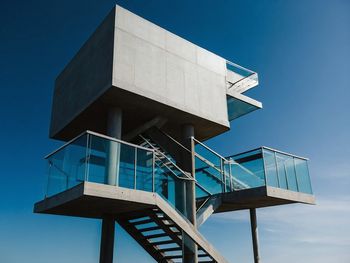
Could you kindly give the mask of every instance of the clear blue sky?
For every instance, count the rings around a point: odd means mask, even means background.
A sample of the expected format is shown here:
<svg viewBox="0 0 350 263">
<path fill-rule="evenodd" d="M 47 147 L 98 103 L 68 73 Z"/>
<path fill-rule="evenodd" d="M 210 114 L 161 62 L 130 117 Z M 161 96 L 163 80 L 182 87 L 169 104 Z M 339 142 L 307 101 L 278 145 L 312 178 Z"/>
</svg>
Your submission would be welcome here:
<svg viewBox="0 0 350 263">
<path fill-rule="evenodd" d="M 260 145 L 269 146 L 311 158 L 310 167 L 314 191 L 317 197 L 318 206 L 292 205 L 258 210 L 262 260 L 271 263 L 330 263 L 350 263 L 350 116 L 350 1 L 343 0 L 325 1 L 320 0 L 290 1 L 224 1 L 184 1 L 126 0 L 117 2 L 124 7 L 181 36 L 230 60 L 257 71 L 260 78 L 260 86 L 248 94 L 263 102 L 264 109 L 233 122 L 231 131 L 208 142 L 215 149 L 223 154 L 237 153 Z M 33 203 L 42 198 L 45 181 L 45 168 L 43 156 L 61 144 L 48 139 L 48 131 L 53 84 L 55 77 L 114 5 L 116 1 L 68 1 L 64 0 L 36 1 L 2 0 L 0 7 L 0 165 L 0 263 L 7 263 L 78 263 L 98 263 L 100 230 L 100 222 L 95 220 L 32 214 Z M 201 228 L 202 232 L 226 258 L 233 262 L 252 262 L 252 255 L 248 216 L 245 211 L 214 216 Z M 118 226 L 116 236 L 115 262 L 152 262 L 151 258 L 128 236 Z"/>
</svg>

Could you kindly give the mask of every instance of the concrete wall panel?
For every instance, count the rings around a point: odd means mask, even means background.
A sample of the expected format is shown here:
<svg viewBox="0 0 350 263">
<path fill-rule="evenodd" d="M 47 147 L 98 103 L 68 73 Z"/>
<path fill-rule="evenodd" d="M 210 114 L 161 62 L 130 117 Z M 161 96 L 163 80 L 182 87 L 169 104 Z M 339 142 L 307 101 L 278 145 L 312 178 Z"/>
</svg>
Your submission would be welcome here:
<svg viewBox="0 0 350 263">
<path fill-rule="evenodd" d="M 226 66 L 224 59 L 189 42 L 121 8 L 117 7 L 115 56 L 113 73 L 113 86 L 128 90 L 151 99 L 220 124 L 228 127 L 226 96 L 226 84 L 225 80 Z M 165 47 L 163 40 L 165 38 Z"/>
</svg>

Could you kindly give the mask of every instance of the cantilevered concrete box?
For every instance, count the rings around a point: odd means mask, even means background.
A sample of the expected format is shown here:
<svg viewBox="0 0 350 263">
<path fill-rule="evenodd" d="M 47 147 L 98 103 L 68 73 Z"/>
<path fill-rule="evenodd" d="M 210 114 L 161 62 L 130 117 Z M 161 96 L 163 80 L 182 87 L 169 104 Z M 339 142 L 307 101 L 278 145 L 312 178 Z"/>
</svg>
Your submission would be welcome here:
<svg viewBox="0 0 350 263">
<path fill-rule="evenodd" d="M 116 6 L 57 78 L 55 85 L 50 133 L 50 137 L 66 140 L 72 138 L 83 131 L 90 130 L 105 133 L 107 113 L 111 107 L 120 107 L 123 111 L 123 135 L 155 117 L 162 117 L 169 120 L 163 128 L 175 137 L 180 125 L 190 123 L 194 125 L 197 138 L 201 140 L 215 136 L 229 129 L 226 96 L 226 77 L 227 73 L 226 60 L 167 31 L 120 7 Z"/>
</svg>

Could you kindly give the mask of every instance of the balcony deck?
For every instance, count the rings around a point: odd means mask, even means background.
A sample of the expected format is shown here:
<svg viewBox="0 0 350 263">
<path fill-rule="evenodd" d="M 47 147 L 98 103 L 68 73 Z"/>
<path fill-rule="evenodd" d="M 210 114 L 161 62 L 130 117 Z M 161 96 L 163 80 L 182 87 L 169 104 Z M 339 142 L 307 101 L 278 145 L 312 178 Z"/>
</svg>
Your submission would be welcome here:
<svg viewBox="0 0 350 263">
<path fill-rule="evenodd" d="M 253 188 L 221 194 L 221 204 L 214 213 L 226 212 L 240 210 L 255 208 L 260 208 L 281 205 L 296 203 L 315 204 L 315 197 L 312 195 L 287 190 L 268 186 L 263 186 L 261 187 Z"/>
<path fill-rule="evenodd" d="M 83 182 L 78 185 L 37 202 L 34 206 L 34 213 L 41 213 L 61 215 L 82 217 L 91 218 L 103 218 L 104 214 L 115 215 L 133 212 L 149 208 L 152 208 L 156 206 L 156 194 L 154 193 L 138 190 L 130 189 L 103 184 L 88 182 Z"/>
<path fill-rule="evenodd" d="M 130 212 L 155 206 L 154 196 L 162 198 L 174 208 L 179 199 L 184 197 L 177 195 L 177 186 L 181 182 L 194 179 L 185 173 L 175 164 L 170 165 L 171 159 L 159 159 L 159 153 L 155 154 L 155 150 L 128 143 L 91 132 L 86 132 L 47 156 L 48 168 L 48 179 L 45 199 L 35 204 L 34 212 L 97 218 L 101 218 L 103 214 L 114 214 Z M 315 199 L 312 192 L 307 163 L 307 159 L 268 148 L 263 147 L 225 158 L 193 138 L 195 146 L 196 186 L 196 195 L 199 207 L 203 200 L 220 195 L 220 205 L 215 212 L 221 212 L 286 204 L 300 202 L 298 203 L 315 204 Z M 110 165 L 114 166 L 114 181 L 109 182 Z"/>
</svg>

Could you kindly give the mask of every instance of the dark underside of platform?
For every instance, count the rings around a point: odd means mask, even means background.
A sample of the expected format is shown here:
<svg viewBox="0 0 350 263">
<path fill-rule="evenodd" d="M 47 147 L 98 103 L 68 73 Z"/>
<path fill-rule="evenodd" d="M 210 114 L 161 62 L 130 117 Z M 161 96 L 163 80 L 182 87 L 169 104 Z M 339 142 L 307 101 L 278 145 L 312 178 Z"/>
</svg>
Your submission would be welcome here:
<svg viewBox="0 0 350 263">
<path fill-rule="evenodd" d="M 267 194 L 266 187 L 258 187 L 260 188 L 255 188 L 226 193 L 222 195 L 222 204 L 215 213 L 226 212 L 231 211 L 266 207 L 280 205 L 295 203 L 297 201 L 283 199 L 269 196 Z"/>
<path fill-rule="evenodd" d="M 125 213 L 129 213 L 149 208 L 156 207 L 151 202 L 148 204 L 144 202 L 130 201 L 121 199 L 109 198 L 105 196 L 101 196 L 90 194 L 86 194 L 83 183 L 75 187 L 53 196 L 45 199 L 35 204 L 34 209 L 34 213 L 40 213 L 61 215 L 82 217 L 91 218 L 103 218 L 105 214 L 112 215 L 116 215 Z M 123 189 L 123 193 L 130 191 L 129 189 Z M 144 192 L 145 195 L 152 195 L 152 193 Z"/>
<path fill-rule="evenodd" d="M 271 187 L 262 186 L 262 187 L 241 190 L 215 195 L 215 196 L 220 198 L 221 202 L 217 209 L 216 209 L 214 213 L 218 213 L 255 208 L 260 208 L 281 205 L 296 203 L 315 204 L 315 199 L 313 195 L 295 192 L 283 189 Z M 202 200 L 199 200 L 199 204 Z"/>
</svg>

